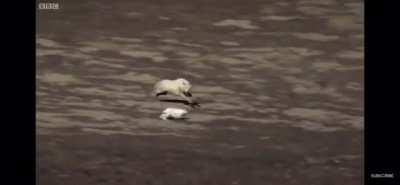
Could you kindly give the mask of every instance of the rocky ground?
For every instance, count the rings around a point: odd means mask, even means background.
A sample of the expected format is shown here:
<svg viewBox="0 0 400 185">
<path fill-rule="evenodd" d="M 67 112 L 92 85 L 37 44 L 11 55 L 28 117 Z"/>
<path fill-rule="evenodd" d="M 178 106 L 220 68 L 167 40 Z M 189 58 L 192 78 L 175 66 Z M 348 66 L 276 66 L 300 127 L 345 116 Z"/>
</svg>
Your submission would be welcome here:
<svg viewBox="0 0 400 185">
<path fill-rule="evenodd" d="M 363 2 L 351 0 L 251 0 L 247 1 L 233 0 L 150 0 L 84 1 L 59 1 L 60 10 L 38 10 L 37 37 L 37 140 L 38 180 L 40 185 L 99 185 L 103 184 L 134 185 L 182 184 L 199 185 L 254 185 L 272 184 L 277 185 L 346 185 L 363 184 L 364 115 L 363 104 L 364 83 L 363 51 Z M 174 79 L 179 77 L 187 78 L 193 85 L 193 94 L 202 107 L 194 109 L 178 103 L 161 102 L 150 95 L 153 85 L 160 79 Z M 158 117 L 165 107 L 182 107 L 189 110 L 188 119 L 177 121 L 164 121 Z"/>
</svg>

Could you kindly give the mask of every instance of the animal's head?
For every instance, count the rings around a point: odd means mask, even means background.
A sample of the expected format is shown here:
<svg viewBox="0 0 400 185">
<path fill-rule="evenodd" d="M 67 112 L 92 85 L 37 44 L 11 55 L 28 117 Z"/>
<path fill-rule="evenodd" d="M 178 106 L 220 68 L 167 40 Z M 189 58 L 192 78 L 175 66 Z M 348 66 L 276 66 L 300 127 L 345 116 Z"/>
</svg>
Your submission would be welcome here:
<svg viewBox="0 0 400 185">
<path fill-rule="evenodd" d="M 189 92 L 189 91 L 191 87 L 191 86 L 190 82 L 185 79 L 181 78 L 180 78 L 176 79 L 176 80 L 179 85 L 180 89 L 184 92 Z"/>
</svg>

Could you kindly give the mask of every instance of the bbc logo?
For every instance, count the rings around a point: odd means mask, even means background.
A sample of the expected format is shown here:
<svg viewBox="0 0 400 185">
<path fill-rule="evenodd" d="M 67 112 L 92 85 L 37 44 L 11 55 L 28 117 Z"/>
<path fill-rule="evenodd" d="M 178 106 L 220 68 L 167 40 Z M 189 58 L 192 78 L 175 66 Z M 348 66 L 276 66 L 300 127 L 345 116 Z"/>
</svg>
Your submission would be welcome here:
<svg viewBox="0 0 400 185">
<path fill-rule="evenodd" d="M 39 9 L 42 10 L 58 10 L 60 8 L 58 3 L 39 3 L 38 6 Z"/>
</svg>

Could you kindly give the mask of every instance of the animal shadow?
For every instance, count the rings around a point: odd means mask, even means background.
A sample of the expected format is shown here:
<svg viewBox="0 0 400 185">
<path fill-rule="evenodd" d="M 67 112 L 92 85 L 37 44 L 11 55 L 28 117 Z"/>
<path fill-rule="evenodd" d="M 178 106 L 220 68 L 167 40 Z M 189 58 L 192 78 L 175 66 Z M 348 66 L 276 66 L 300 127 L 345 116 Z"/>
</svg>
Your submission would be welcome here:
<svg viewBox="0 0 400 185">
<path fill-rule="evenodd" d="M 200 104 L 196 102 L 191 103 L 186 100 L 178 100 L 172 99 L 174 100 L 168 99 L 166 100 L 159 100 L 162 102 L 168 102 L 177 103 L 181 103 L 185 105 L 187 105 L 193 108 L 200 107 Z"/>
<path fill-rule="evenodd" d="M 178 121 L 178 122 L 181 121 L 189 120 L 189 118 L 187 117 L 184 117 L 180 118 L 167 118 L 167 120 L 171 120 Z"/>
</svg>

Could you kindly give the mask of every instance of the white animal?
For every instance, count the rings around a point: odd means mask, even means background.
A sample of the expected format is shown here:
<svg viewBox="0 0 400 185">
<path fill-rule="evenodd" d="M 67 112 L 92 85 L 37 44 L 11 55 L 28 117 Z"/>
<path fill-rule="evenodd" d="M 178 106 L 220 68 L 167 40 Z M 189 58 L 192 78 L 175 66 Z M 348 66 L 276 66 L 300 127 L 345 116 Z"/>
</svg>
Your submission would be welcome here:
<svg viewBox="0 0 400 185">
<path fill-rule="evenodd" d="M 168 108 L 164 110 L 160 116 L 160 118 L 164 120 L 171 119 L 183 119 L 186 114 L 188 113 L 187 110 L 183 109 L 173 108 Z"/>
<path fill-rule="evenodd" d="M 192 95 L 190 92 L 190 90 L 192 86 L 188 80 L 181 78 L 179 78 L 175 80 L 168 80 L 168 79 L 160 81 L 155 84 L 153 92 L 155 93 L 156 97 L 163 95 L 171 94 L 182 97 L 190 103 L 193 103 L 192 98 L 191 100 Z"/>
</svg>

